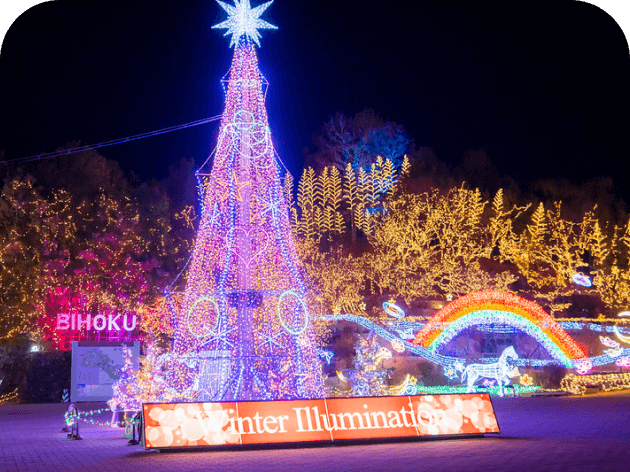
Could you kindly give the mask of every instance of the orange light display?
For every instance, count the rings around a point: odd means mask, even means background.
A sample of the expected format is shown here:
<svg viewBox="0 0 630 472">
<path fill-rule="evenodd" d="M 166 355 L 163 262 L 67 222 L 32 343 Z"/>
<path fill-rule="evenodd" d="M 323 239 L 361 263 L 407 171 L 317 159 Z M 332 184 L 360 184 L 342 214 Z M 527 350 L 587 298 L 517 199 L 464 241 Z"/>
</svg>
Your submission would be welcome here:
<svg viewBox="0 0 630 472">
<path fill-rule="evenodd" d="M 260 402 L 200 403 L 144 404 L 144 447 L 160 449 L 211 446 L 250 445 L 256 444 L 348 440 L 380 438 L 413 437 L 500 433 L 489 395 L 484 393 L 470 394 L 350 398 Z"/>
</svg>

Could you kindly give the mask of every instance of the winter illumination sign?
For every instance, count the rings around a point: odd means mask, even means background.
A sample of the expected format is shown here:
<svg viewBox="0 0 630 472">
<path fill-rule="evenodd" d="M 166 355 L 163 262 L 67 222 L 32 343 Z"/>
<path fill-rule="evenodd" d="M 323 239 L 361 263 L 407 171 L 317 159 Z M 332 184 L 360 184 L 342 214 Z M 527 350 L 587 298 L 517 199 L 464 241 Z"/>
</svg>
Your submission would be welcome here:
<svg viewBox="0 0 630 472">
<path fill-rule="evenodd" d="M 349 398 L 259 402 L 143 404 L 144 426 L 144 447 L 157 449 L 278 443 L 348 440 L 382 438 L 464 435 L 500 432 L 489 395 L 484 393 L 469 394 Z"/>
</svg>

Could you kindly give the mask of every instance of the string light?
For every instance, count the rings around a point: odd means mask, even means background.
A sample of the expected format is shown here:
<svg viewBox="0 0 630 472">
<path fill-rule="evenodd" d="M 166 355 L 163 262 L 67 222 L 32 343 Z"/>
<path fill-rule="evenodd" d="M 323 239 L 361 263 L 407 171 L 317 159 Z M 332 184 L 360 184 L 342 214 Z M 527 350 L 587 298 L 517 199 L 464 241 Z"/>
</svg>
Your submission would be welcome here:
<svg viewBox="0 0 630 472">
<path fill-rule="evenodd" d="M 76 414 L 72 412 L 68 411 L 64 414 L 64 421 L 67 426 L 71 426 L 77 419 L 96 426 L 116 426 L 111 422 L 107 421 L 105 422 L 96 420 L 93 416 L 103 413 L 113 411 L 108 408 L 99 409 L 87 411 L 81 411 Z"/>
<path fill-rule="evenodd" d="M 583 375 L 567 374 L 561 381 L 561 388 L 564 390 L 576 395 L 583 395 L 587 392 L 587 388 L 599 388 L 604 391 L 625 390 L 630 389 L 630 373 L 610 373 L 606 374 L 595 374 Z"/>
<path fill-rule="evenodd" d="M 0 403 L 4 403 L 19 399 L 18 398 L 18 389 L 17 387 L 11 392 L 7 393 L 0 396 Z"/>
<path fill-rule="evenodd" d="M 227 83 L 225 108 L 210 172 L 198 172 L 203 190 L 201 219 L 183 291 L 168 291 L 177 306 L 173 353 L 165 362 L 168 373 L 166 380 L 181 400 L 266 400 L 323 397 L 324 391 L 311 313 L 315 308 L 298 261 L 270 133 L 262 88 L 263 78 L 260 73 L 254 43 L 258 44 L 259 30 L 271 26 L 258 18 L 272 2 L 251 9 L 248 0 L 236 1 L 234 6 L 219 2 L 230 18 L 214 27 L 228 29 L 235 49 Z"/>
<path fill-rule="evenodd" d="M 450 386 L 446 385 L 440 386 L 419 386 L 415 386 L 415 392 L 407 394 L 426 395 L 449 394 L 454 393 L 466 393 L 467 386 Z M 524 386 L 517 384 L 508 386 L 512 388 L 514 395 L 520 395 L 534 393 L 543 389 L 539 386 Z M 477 387 L 476 389 L 477 393 L 487 393 L 493 396 L 499 396 L 499 386 L 491 386 L 487 387 Z"/>
<path fill-rule="evenodd" d="M 584 353 L 570 336 L 539 305 L 507 292 L 482 291 L 468 294 L 446 305 L 435 314 L 427 324 L 416 336 L 415 343 L 435 350 L 469 326 L 499 324 L 508 324 L 524 331 L 533 337 L 547 349 L 553 357 L 570 367 L 572 363 L 571 359 L 577 359 L 586 357 Z M 446 323 L 450 323 L 448 327 L 444 327 Z"/>
</svg>

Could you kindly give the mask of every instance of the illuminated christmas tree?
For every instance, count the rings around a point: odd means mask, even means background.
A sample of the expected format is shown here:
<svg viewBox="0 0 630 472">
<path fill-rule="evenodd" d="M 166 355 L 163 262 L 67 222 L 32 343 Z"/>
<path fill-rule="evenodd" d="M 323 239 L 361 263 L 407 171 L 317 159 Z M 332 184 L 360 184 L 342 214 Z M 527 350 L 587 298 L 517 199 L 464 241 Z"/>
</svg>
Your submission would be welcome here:
<svg viewBox="0 0 630 472">
<path fill-rule="evenodd" d="M 386 348 L 380 347 L 377 341 L 377 336 L 372 333 L 366 338 L 360 336 L 354 346 L 355 350 L 355 358 L 353 362 L 354 369 L 348 372 L 348 376 L 352 390 L 352 396 L 381 396 L 388 395 L 389 389 L 386 381 L 391 372 L 383 366 L 383 360 L 392 358 L 392 353 Z"/>
<path fill-rule="evenodd" d="M 171 382 L 181 398 L 206 401 L 262 400 L 323 397 L 321 363 L 317 354 L 312 325 L 312 309 L 294 247 L 286 202 L 283 196 L 279 169 L 271 139 L 264 99 L 265 80 L 258 68 L 256 45 L 260 46 L 258 30 L 277 28 L 259 18 L 272 1 L 252 9 L 248 0 L 236 0 L 234 6 L 218 2 L 228 14 L 228 19 L 213 28 L 227 28 L 235 48 L 231 67 L 226 80 L 226 106 L 222 119 L 216 149 L 210 157 L 211 169 L 205 172 L 203 165 L 198 174 L 203 190 L 201 219 L 183 292 L 171 294 L 178 307 L 173 354 L 170 358 Z"/>
</svg>

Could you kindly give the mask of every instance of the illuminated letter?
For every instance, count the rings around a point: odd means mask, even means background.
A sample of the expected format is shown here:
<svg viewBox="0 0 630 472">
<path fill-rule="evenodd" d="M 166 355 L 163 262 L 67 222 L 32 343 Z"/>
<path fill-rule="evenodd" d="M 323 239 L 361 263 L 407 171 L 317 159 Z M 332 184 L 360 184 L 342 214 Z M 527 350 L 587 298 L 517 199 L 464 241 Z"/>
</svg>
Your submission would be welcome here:
<svg viewBox="0 0 630 472">
<path fill-rule="evenodd" d="M 297 416 L 298 426 L 297 432 L 308 431 L 313 431 L 312 421 L 310 413 L 310 408 L 308 407 L 305 407 L 301 408 L 292 408 L 297 412 Z M 304 410 L 304 411 L 306 415 L 306 419 L 308 424 L 308 428 L 307 430 L 303 429 L 303 425 L 300 410 Z"/>
<path fill-rule="evenodd" d="M 411 414 L 413 417 L 413 411 L 409 412 L 406 411 L 404 407 L 402 408 L 401 408 L 400 412 L 402 416 L 405 426 L 408 427 L 414 426 L 413 421 L 412 423 L 408 423 L 407 418 L 407 414 Z"/>
<path fill-rule="evenodd" d="M 377 415 L 378 416 L 379 414 L 381 418 L 382 417 L 383 422 L 383 426 L 382 427 L 387 428 L 388 427 L 387 420 L 387 419 L 384 413 L 379 411 L 380 412 L 375 412 L 371 413 L 374 423 L 374 428 L 381 428 L 381 426 L 378 423 Z"/>
<path fill-rule="evenodd" d="M 331 426 L 329 430 L 328 428 L 325 420 L 325 428 L 330 431 L 338 430 L 339 428 L 337 424 L 337 417 L 335 414 L 331 414 L 330 417 L 330 422 Z M 324 415 L 321 416 L 324 417 Z M 333 424 L 334 422 L 334 426 Z"/>
<path fill-rule="evenodd" d="M 233 434 L 239 434 L 237 430 L 235 424 L 233 416 L 228 419 L 228 421 L 230 424 L 230 426 L 227 431 Z M 202 423 L 203 425 L 203 422 Z"/>
<path fill-rule="evenodd" d="M 127 319 L 128 315 L 125 314 L 124 316 L 123 325 L 125 330 L 128 331 L 132 331 L 135 329 L 137 321 L 137 316 L 135 315 L 132 316 L 132 325 L 130 328 L 127 324 Z"/>
<path fill-rule="evenodd" d="M 80 330 L 82 325 L 86 325 L 86 330 L 90 330 L 91 326 L 91 315 L 89 314 L 86 315 L 86 319 L 82 319 L 81 315 L 79 313 L 77 316 L 77 329 Z"/>
<path fill-rule="evenodd" d="M 75 314 L 72 314 L 71 317 L 71 329 L 74 330 L 75 330 Z"/>
<path fill-rule="evenodd" d="M 363 415 L 365 417 L 367 425 L 366 428 L 372 428 L 369 417 L 369 412 L 364 412 Z M 365 404 L 363 405 L 364 409 L 368 409 L 368 408 L 367 404 Z"/>
<path fill-rule="evenodd" d="M 323 431 L 323 428 L 322 430 L 321 425 L 319 417 L 318 407 L 314 406 L 316 407 L 312 407 L 312 409 L 314 413 L 316 424 L 317 426 L 316 431 Z"/>
<path fill-rule="evenodd" d="M 363 419 L 360 413 L 356 412 L 354 413 L 342 413 L 337 415 L 339 418 L 341 426 L 340 425 L 339 429 L 357 429 L 354 425 L 353 419 L 353 415 L 357 417 L 360 425 L 358 429 L 366 429 L 366 428 L 363 423 Z M 345 428 L 345 425 L 343 420 L 343 416 L 345 416 L 349 419 L 350 423 L 350 428 Z"/>
<path fill-rule="evenodd" d="M 256 412 L 255 416 L 253 417 L 256 423 L 256 432 L 257 430 L 258 434 L 262 434 L 263 432 L 261 429 L 260 421 L 262 417 L 259 414 L 259 412 Z"/>
<path fill-rule="evenodd" d="M 278 427 L 271 429 L 270 426 L 275 426 L 277 422 L 276 418 L 272 416 L 268 416 L 264 418 L 263 424 L 264 430 L 268 433 L 272 434 L 277 432 L 278 431 Z"/>
<path fill-rule="evenodd" d="M 389 418 L 390 417 L 388 425 L 390 428 L 399 427 L 403 427 L 403 425 L 401 422 L 398 412 L 394 411 L 390 411 L 388 414 Z"/>
<path fill-rule="evenodd" d="M 287 415 L 280 415 L 282 416 L 278 416 L 277 419 L 280 425 L 280 432 L 286 433 L 287 431 L 284 426 L 284 420 L 289 420 L 289 416 Z"/>
<path fill-rule="evenodd" d="M 331 415 L 335 422 L 335 425 L 331 427 L 328 423 L 328 418 L 326 415 L 322 414 L 321 417 L 323 421 L 324 425 L 324 429 L 328 431 L 332 431 L 337 429 L 336 420 L 336 419 L 335 415 Z"/>
<path fill-rule="evenodd" d="M 256 434 L 253 430 L 253 426 L 252 419 L 249 417 L 240 417 L 236 419 L 239 424 L 239 430 L 240 434 Z M 243 428 L 243 420 L 247 420 L 249 424 L 249 431 L 244 433 Z"/>
<path fill-rule="evenodd" d="M 301 410 L 305 409 L 305 410 L 309 407 L 304 407 L 306 408 L 293 408 L 294 411 L 296 411 L 297 417 L 298 429 L 295 431 L 300 432 L 306 431 L 303 429 L 303 425 L 301 417 Z"/>
<path fill-rule="evenodd" d="M 118 326 L 116 322 L 121 315 L 120 314 L 116 315 L 113 319 L 111 314 L 109 314 L 108 317 L 108 330 L 111 330 L 115 328 L 116 331 L 120 331 L 120 327 Z"/>
<path fill-rule="evenodd" d="M 70 319 L 70 315 L 66 314 L 61 314 L 61 313 L 57 315 L 57 329 L 60 330 L 68 330 L 70 327 L 69 321 Z"/>
<path fill-rule="evenodd" d="M 105 329 L 107 325 L 107 320 L 105 316 L 101 314 L 99 314 L 94 317 L 92 321 L 93 328 L 98 331 L 101 331 Z"/>
</svg>

